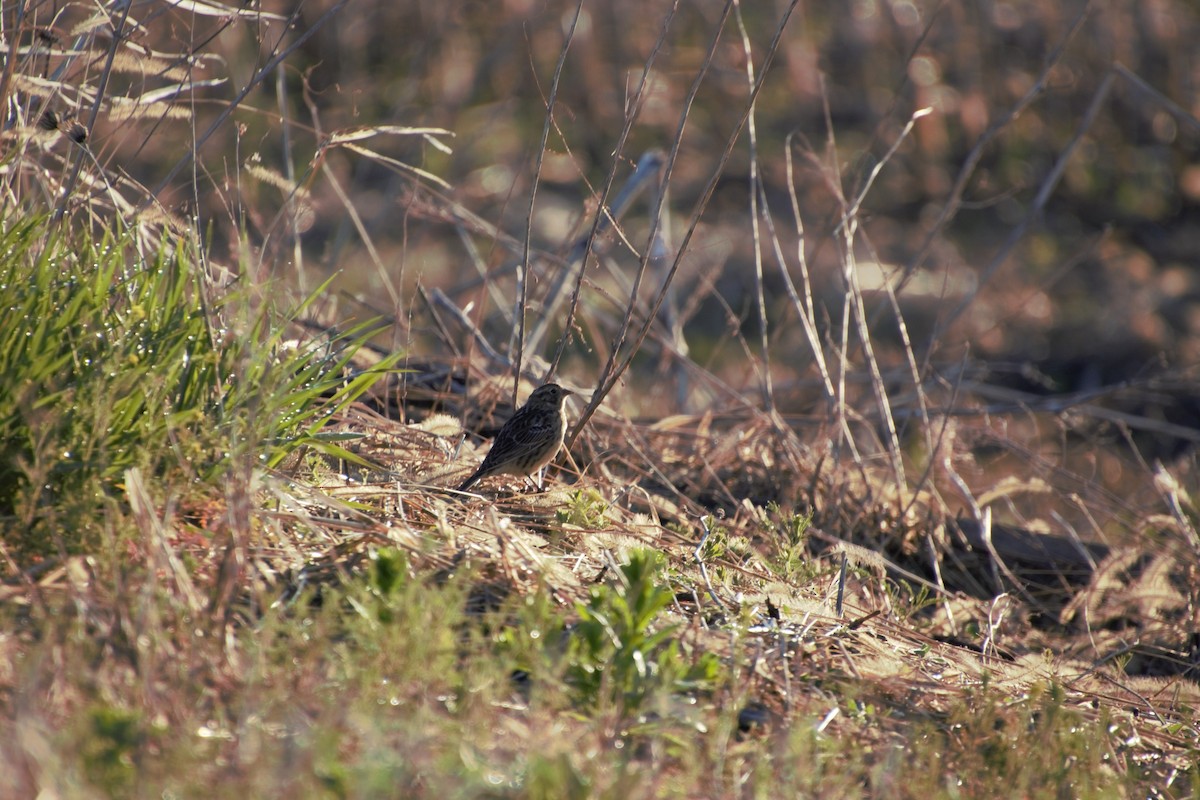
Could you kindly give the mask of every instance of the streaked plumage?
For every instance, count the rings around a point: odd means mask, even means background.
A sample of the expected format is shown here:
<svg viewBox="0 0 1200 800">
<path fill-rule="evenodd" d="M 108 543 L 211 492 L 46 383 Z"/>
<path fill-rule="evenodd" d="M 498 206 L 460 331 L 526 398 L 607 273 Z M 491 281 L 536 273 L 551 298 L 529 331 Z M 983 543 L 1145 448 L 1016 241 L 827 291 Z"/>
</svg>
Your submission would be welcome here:
<svg viewBox="0 0 1200 800">
<path fill-rule="evenodd" d="M 526 402 L 502 427 L 479 468 L 457 488 L 464 492 L 484 477 L 501 474 L 510 474 L 525 477 L 537 472 L 553 460 L 562 445 L 566 427 L 565 412 L 563 406 L 564 399 L 573 393 L 551 382 L 535 389 Z"/>
</svg>

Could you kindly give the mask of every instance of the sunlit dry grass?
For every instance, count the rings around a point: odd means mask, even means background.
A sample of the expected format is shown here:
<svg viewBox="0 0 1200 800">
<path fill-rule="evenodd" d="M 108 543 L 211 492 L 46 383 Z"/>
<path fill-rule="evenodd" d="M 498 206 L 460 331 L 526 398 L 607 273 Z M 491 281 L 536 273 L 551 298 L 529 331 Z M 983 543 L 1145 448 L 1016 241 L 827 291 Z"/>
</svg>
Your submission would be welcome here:
<svg viewBox="0 0 1200 800">
<path fill-rule="evenodd" d="M 1186 43 L 1198 20 L 1184 4 L 1079 6 L 860 3 L 828 7 L 615 2 L 599 6 L 340 3 L 121 7 L 6 5 L 4 204 L 0 411 L 3 434 L 0 747 L 12 796 L 317 795 L 616 797 L 1189 796 L 1197 787 L 1196 373 L 1189 229 L 1197 132 Z M 454 493 L 514 405 L 548 375 L 576 392 L 567 447 L 538 495 L 496 479 L 481 497 Z"/>
</svg>

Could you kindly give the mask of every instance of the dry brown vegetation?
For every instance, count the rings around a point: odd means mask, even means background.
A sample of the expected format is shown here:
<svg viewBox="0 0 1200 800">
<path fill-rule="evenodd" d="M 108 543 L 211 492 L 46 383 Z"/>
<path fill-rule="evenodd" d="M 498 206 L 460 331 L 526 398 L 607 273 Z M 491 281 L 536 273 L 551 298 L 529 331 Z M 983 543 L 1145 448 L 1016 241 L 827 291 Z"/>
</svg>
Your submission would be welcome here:
<svg viewBox="0 0 1200 800">
<path fill-rule="evenodd" d="M 1200 438 L 1200 245 L 1196 240 L 1200 14 L 1187 3 L 758 3 L 350 2 L 53 7 L 20 1 L 4 4 L 4 187 L 8 352 L 54 337 L 29 319 L 63 315 L 94 274 L 104 333 L 36 363 L 0 359 L 4 435 L 0 750 L 15 796 L 193 796 L 207 788 L 284 796 L 1184 797 L 1200 793 L 1200 553 L 1196 445 Z M 549 375 L 581 395 L 547 493 L 491 478 L 469 496 L 453 492 L 511 409 Z M 145 341 L 105 353 L 126 323 Z M 59 297 L 34 315 L 32 295 Z"/>
</svg>

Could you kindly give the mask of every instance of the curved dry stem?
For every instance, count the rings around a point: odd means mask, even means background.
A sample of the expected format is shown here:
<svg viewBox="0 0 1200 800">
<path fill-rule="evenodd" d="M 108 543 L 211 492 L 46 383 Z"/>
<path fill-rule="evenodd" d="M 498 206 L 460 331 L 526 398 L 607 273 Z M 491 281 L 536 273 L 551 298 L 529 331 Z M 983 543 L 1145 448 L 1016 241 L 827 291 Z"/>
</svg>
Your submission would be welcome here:
<svg viewBox="0 0 1200 800">
<path fill-rule="evenodd" d="M 644 65 L 642 74 L 625 117 L 614 151 L 616 155 L 607 173 L 599 198 L 599 208 L 588 235 L 577 244 L 568 261 L 557 275 L 543 304 L 543 310 L 530 337 L 530 344 L 535 352 L 539 350 L 548 327 L 557 311 L 563 285 L 573 275 L 575 279 L 568 313 L 563 326 L 563 332 L 570 331 L 577 308 L 587 260 L 598 237 L 609 224 L 616 225 L 623 213 L 624 207 L 634 199 L 644 186 L 644 182 L 651 173 L 659 173 L 661 169 L 661 156 L 651 162 L 651 152 L 642 155 L 635 172 L 613 203 L 613 207 L 606 211 L 607 202 L 614 183 L 619 161 L 643 103 L 652 68 L 662 48 L 678 7 L 677 0 L 663 20 L 659 35 Z M 563 336 L 552 360 L 547 380 L 557 368 L 565 349 L 566 336 Z"/>
<path fill-rule="evenodd" d="M 201 147 L 226 121 L 241 105 L 250 92 L 261 83 L 290 55 L 337 15 L 350 0 L 339 0 L 310 26 L 300 27 L 295 24 L 301 12 L 297 9 L 284 27 L 284 31 L 272 49 L 275 54 L 251 78 L 232 100 L 222 110 L 206 130 L 194 141 L 192 146 L 172 167 L 159 184 L 138 207 L 137 211 L 143 211 L 156 201 L 157 196 L 165 190 L 182 170 L 194 161 Z M 291 30 L 301 30 L 295 40 L 280 50 L 279 45 L 284 35 Z"/>
<path fill-rule="evenodd" d="M 762 236 L 760 229 L 760 215 L 759 198 L 761 187 L 759 168 L 758 144 L 754 105 L 752 101 L 746 123 L 749 154 L 749 192 L 750 218 L 754 258 L 754 277 L 756 310 L 758 314 L 762 368 L 758 364 L 758 359 L 750 358 L 760 382 L 763 401 L 766 408 L 774 412 L 775 406 L 774 392 L 770 363 L 769 331 L 763 282 Z M 752 92 L 755 84 L 753 53 L 740 5 L 735 12 L 745 60 L 747 86 Z M 762 207 L 762 213 L 769 213 L 765 202 Z"/>
<path fill-rule="evenodd" d="M 597 390 L 567 439 L 569 446 L 606 396 L 617 384 L 640 350 L 664 303 L 670 283 L 677 273 L 704 210 L 707 206 L 751 112 L 754 101 L 762 87 L 789 20 L 799 0 L 792 0 L 780 20 L 764 57 L 762 69 L 744 109 L 729 136 L 715 169 L 696 204 L 689 223 L 671 266 L 664 279 L 653 304 L 628 352 L 618 365 L 617 360 L 628 332 L 636 302 L 631 299 L 625 321 L 598 382 Z M 676 134 L 664 168 L 663 184 L 668 186 L 691 108 L 704 78 L 711 67 L 720 38 L 732 9 L 732 2 L 726 4 L 704 61 L 686 96 Z M 651 212 L 651 234 L 652 238 L 661 219 L 661 205 L 667 195 L 660 193 L 656 206 Z M 631 297 L 635 298 L 646 271 L 650 254 L 647 250 L 641 261 Z"/>
<path fill-rule="evenodd" d="M 535 161 L 535 169 L 530 197 L 521 259 L 517 266 L 516 341 L 514 350 L 515 354 L 513 374 L 513 402 L 515 406 L 519 394 L 521 366 L 524 352 L 525 318 L 528 290 L 528 275 L 531 247 L 533 214 L 548 140 L 563 69 L 583 8 L 583 0 L 579 0 L 564 42 L 561 48 L 553 76 L 542 133 Z"/>
</svg>

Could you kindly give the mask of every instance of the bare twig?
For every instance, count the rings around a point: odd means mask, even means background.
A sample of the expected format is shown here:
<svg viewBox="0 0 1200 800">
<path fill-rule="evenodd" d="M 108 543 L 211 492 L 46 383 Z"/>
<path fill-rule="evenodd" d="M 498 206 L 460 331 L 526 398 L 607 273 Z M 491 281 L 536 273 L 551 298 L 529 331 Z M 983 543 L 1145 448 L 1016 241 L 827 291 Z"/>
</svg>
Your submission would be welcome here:
<svg viewBox="0 0 1200 800">
<path fill-rule="evenodd" d="M 1091 102 L 1073 137 L 1061 154 L 1042 184 L 1029 209 L 1018 225 L 1010 231 L 1004 242 L 980 275 L 976 285 L 950 314 L 939 320 L 931 337 L 932 342 L 938 341 L 943 333 L 969 308 L 980 291 L 1007 260 L 1012 250 L 1024 237 L 1026 233 L 1041 216 L 1042 210 L 1058 183 L 1076 149 L 1094 122 L 1113 85 L 1117 73 L 1109 71 L 1093 97 Z"/>
<path fill-rule="evenodd" d="M 276 71 L 276 96 L 280 118 L 281 154 L 285 177 L 291 186 L 296 186 L 296 173 L 293 158 L 293 143 L 291 119 L 287 96 L 287 71 L 279 67 Z M 307 279 L 304 267 L 304 255 L 300 237 L 298 205 L 294 190 L 286 200 L 284 205 L 292 241 L 292 264 L 300 293 L 305 296 L 309 292 Z"/>
<path fill-rule="evenodd" d="M 431 301 L 435 306 L 448 312 L 454 317 L 455 321 L 471 334 L 477 346 L 490 361 L 505 368 L 509 368 L 513 365 L 511 360 L 495 350 L 484 334 L 476 327 L 467 314 L 461 309 L 439 288 L 434 287 L 430 292 Z"/>
<path fill-rule="evenodd" d="M 704 532 L 693 553 L 695 559 L 710 596 L 716 604 L 724 610 L 728 608 L 718 596 L 712 584 L 703 556 L 703 549 L 713 531 L 710 515 L 700 515 L 700 521 Z"/>
<path fill-rule="evenodd" d="M 18 0 L 15 6 L 15 11 L 12 26 L 8 31 L 10 35 L 7 56 L 4 60 L 3 70 L 0 74 L 0 108 L 5 109 L 4 118 L 0 123 L 3 128 L 7 129 L 9 122 L 7 111 L 9 106 L 8 99 L 11 83 L 17 60 L 18 47 L 21 34 L 23 30 L 26 11 L 26 0 Z"/>
<path fill-rule="evenodd" d="M 601 194 L 602 202 L 594 220 L 591 230 L 577 241 L 561 268 L 556 273 L 527 341 L 528 349 L 538 352 L 562 300 L 562 291 L 568 280 L 574 279 L 574 285 L 567 317 L 563 327 L 564 331 L 569 330 L 573 322 L 585 273 L 584 266 L 595 244 L 610 226 L 617 226 L 627 209 L 642 192 L 651 180 L 660 175 L 664 157 L 660 150 L 654 149 L 643 153 L 634 172 L 625 182 L 609 208 L 604 206 L 603 199 L 611 188 L 611 182 L 607 182 Z M 565 350 L 565 336 L 559 343 L 551 363 L 551 371 L 555 370 Z M 634 118 L 631 112 L 626 124 L 631 124 Z"/>
<path fill-rule="evenodd" d="M 903 456 L 888 394 L 875 353 L 870 333 L 869 322 L 858 274 L 855 247 L 858 231 L 858 213 L 863 201 L 883 168 L 894 155 L 913 128 L 917 120 L 930 113 L 931 109 L 921 109 L 914 113 L 885 156 L 876 164 L 859 194 L 848 207 L 840 226 L 844 250 L 842 254 L 844 269 L 843 274 L 853 319 L 872 381 L 872 385 L 880 411 L 881 420 L 885 423 L 888 435 L 888 447 L 901 508 L 906 504 L 905 495 L 908 489 L 904 471 Z"/>
<path fill-rule="evenodd" d="M 796 311 L 823 382 L 823 387 L 827 397 L 832 401 L 836 394 L 818 332 L 812 285 L 805 248 L 805 234 L 796 187 L 793 158 L 793 145 L 794 133 L 789 133 L 785 150 L 786 169 L 788 178 L 788 192 L 794 225 L 797 234 L 796 257 L 801 273 L 801 281 L 804 291 L 803 299 L 799 296 L 781 249 L 777 254 L 781 274 L 790 299 Z M 774 225 L 768 215 L 768 225 Z M 773 241 L 778 243 L 778 237 L 773 236 Z"/>
<path fill-rule="evenodd" d="M 629 205 L 641 192 L 649 178 L 659 173 L 662 165 L 662 154 L 653 149 L 643 154 L 633 175 L 626 182 L 611 206 L 606 210 L 607 201 L 614 182 L 620 160 L 614 157 L 606 176 L 604 185 L 599 195 L 598 211 L 590 230 L 574 247 L 563 268 L 558 271 L 543 301 L 542 311 L 530 336 L 530 348 L 539 353 L 546 331 L 556 315 L 565 283 L 574 275 L 574 285 L 567 317 L 563 325 L 563 331 L 570 331 L 578 304 L 579 295 L 587 260 L 596 242 L 610 224 L 616 225 Z M 658 37 L 643 67 L 642 75 L 631 99 L 627 104 L 627 110 L 614 152 L 619 155 L 624 152 L 626 143 L 644 100 L 653 65 L 662 47 L 678 6 L 676 0 L 663 20 Z M 565 350 L 566 336 L 560 342 L 553 358 L 547 378 L 555 371 Z"/>
<path fill-rule="evenodd" d="M 1030 105 L 1045 91 L 1051 74 L 1062 58 L 1067 46 L 1084 22 L 1090 9 L 1090 2 L 1084 5 L 1076 16 L 1067 32 L 1047 58 L 1044 66 L 1038 77 L 1016 104 L 986 129 L 964 161 L 949 195 L 938 216 L 927 232 L 915 255 L 909 260 L 896 287 L 897 293 L 901 292 L 906 284 L 927 259 L 939 235 L 956 215 L 961 207 L 963 195 L 989 144 Z"/>
<path fill-rule="evenodd" d="M 1149 95 L 1166 109 L 1179 121 L 1184 123 L 1194 131 L 1200 133 L 1200 121 L 1197 117 L 1150 85 L 1143 79 L 1124 65 L 1118 62 L 1113 64 L 1112 69 L 1143 92 Z"/>
<path fill-rule="evenodd" d="M 95 97 L 86 126 L 87 133 L 90 138 L 101 108 L 105 100 L 107 88 L 116 55 L 122 44 L 125 26 L 132 3 L 124 3 L 118 22 L 112 30 L 112 36 L 104 68 L 101 73 L 95 93 Z M 63 218 L 69 199 L 77 183 L 82 166 L 89 153 L 86 148 L 80 147 L 77 152 L 69 177 L 64 183 L 61 191 L 60 198 L 53 215 L 53 219 L 56 223 Z"/>
<path fill-rule="evenodd" d="M 516 321 L 515 353 L 513 375 L 513 404 L 517 404 L 520 382 L 521 364 L 524 352 L 526 322 L 525 318 L 528 290 L 528 273 L 530 266 L 533 216 L 546 148 L 553 120 L 562 71 L 582 12 L 584 0 L 578 0 L 574 15 L 562 46 L 553 76 L 541 138 L 536 156 L 534 173 L 530 195 L 522 253 L 517 272 L 517 300 L 515 313 Z"/>
<path fill-rule="evenodd" d="M 759 368 L 757 359 L 751 359 L 751 363 L 758 374 L 764 406 L 772 412 L 775 407 L 774 388 L 771 373 L 768 323 L 763 282 L 763 246 L 759 216 L 760 183 L 757 133 L 753 101 L 747 116 L 746 125 L 749 153 L 749 201 L 755 272 L 755 298 L 759 324 L 759 342 L 763 367 Z M 755 82 L 753 52 L 739 3 L 736 10 L 736 17 L 744 55 L 747 85 L 752 92 Z M 762 212 L 766 215 L 769 211 L 764 202 Z"/>
<path fill-rule="evenodd" d="M 138 211 L 142 211 L 156 201 L 157 196 L 167 188 L 182 169 L 193 161 L 204 144 L 241 105 L 250 92 L 269 76 L 283 61 L 337 15 L 350 0 L 338 0 L 335 4 L 310 25 L 300 26 L 295 24 L 301 12 L 297 8 L 284 27 L 284 35 L 291 30 L 299 31 L 297 38 L 280 51 L 259 68 L 237 95 L 224 107 L 219 115 L 168 172 L 159 184 L 138 207 Z"/>
<path fill-rule="evenodd" d="M 778 24 L 774 36 L 765 54 L 761 71 L 745 107 L 727 139 L 726 144 L 712 175 L 694 208 L 693 213 L 670 269 L 664 279 L 648 316 L 621 362 L 616 363 L 632 317 L 634 302 L 630 303 L 627 319 L 616 340 L 609 359 L 602 371 L 596 392 L 567 438 L 569 447 L 607 394 L 615 387 L 643 344 L 664 302 L 670 283 L 676 275 L 699 224 L 700 217 L 709 202 L 748 117 L 753 103 L 762 86 L 789 20 L 799 0 L 793 0 L 788 6 Z M 668 184 L 693 102 L 714 58 L 720 35 L 731 11 L 732 2 L 726 4 L 710 47 L 684 102 L 676 134 L 664 168 L 663 184 Z M 646 270 L 649 252 L 644 256 L 635 280 L 634 297 Z M 659 208 L 654 208 L 651 214 L 652 234 L 660 219 Z M 660 195 L 660 204 L 665 195 Z"/>
</svg>

